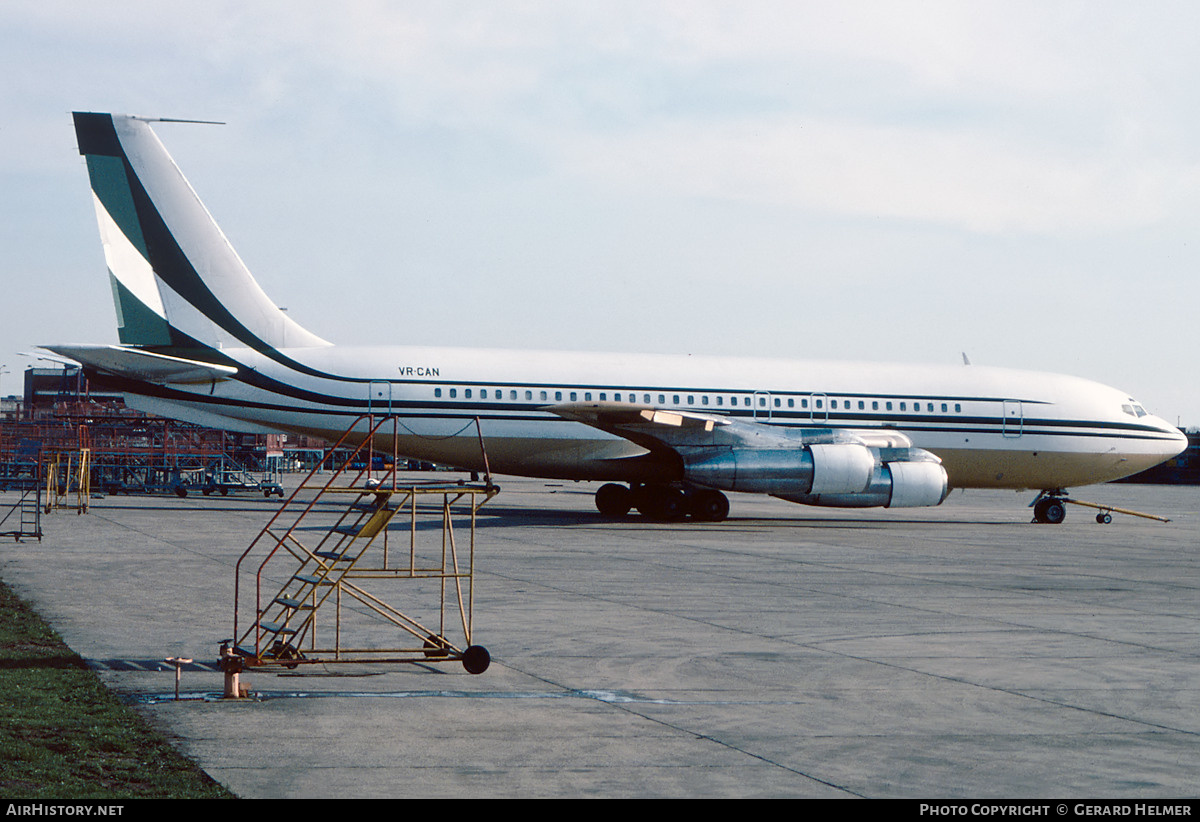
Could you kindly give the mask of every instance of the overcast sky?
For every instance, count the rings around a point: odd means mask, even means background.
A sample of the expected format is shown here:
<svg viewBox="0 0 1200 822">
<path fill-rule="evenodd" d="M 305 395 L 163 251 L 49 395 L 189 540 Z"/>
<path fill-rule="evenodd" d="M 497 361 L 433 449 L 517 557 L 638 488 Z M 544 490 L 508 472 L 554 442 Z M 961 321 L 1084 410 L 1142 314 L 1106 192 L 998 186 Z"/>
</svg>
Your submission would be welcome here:
<svg viewBox="0 0 1200 822">
<path fill-rule="evenodd" d="M 1192 2 L 541 2 L 71 2 L 7 0 L 0 6 L 0 300 L 0 393 L 17 393 L 32 345 L 57 342 L 116 342 L 115 319 L 83 162 L 76 151 L 72 109 L 224 121 L 227 126 L 158 125 L 159 135 L 269 295 L 301 323 L 330 341 L 960 363 L 964 351 L 973 363 L 1072 373 L 1122 388 L 1170 421 L 1200 427 L 1200 390 L 1194 377 L 1200 330 L 1196 299 L 1200 191 L 1200 6 Z"/>
</svg>

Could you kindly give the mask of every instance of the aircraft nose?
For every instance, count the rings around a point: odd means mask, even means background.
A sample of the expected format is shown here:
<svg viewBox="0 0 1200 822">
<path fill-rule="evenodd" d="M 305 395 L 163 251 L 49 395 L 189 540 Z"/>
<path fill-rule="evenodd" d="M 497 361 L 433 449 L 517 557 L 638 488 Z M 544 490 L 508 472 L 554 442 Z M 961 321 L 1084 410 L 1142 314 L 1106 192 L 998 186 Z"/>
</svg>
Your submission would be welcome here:
<svg viewBox="0 0 1200 822">
<path fill-rule="evenodd" d="M 1188 447 L 1188 437 L 1179 429 L 1162 420 L 1158 420 L 1161 429 L 1170 436 L 1162 441 L 1162 447 L 1161 452 L 1165 459 L 1173 457 L 1181 453 Z"/>
</svg>

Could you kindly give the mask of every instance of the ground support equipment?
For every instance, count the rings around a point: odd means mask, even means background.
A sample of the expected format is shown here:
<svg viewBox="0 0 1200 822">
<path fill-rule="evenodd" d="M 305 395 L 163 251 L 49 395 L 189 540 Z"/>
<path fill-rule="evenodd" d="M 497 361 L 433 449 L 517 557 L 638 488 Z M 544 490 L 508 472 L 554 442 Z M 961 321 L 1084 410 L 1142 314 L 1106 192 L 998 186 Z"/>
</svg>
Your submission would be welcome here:
<svg viewBox="0 0 1200 822">
<path fill-rule="evenodd" d="M 362 442 L 323 484 L 313 483 L 316 468 L 278 511 L 238 561 L 235 582 L 234 641 L 230 648 L 240 672 L 260 668 L 293 668 L 308 664 L 353 663 L 426 663 L 459 661 L 469 673 L 482 673 L 491 661 L 487 650 L 473 641 L 474 562 L 476 513 L 499 489 L 490 483 L 408 483 L 398 480 L 394 469 L 380 477 L 371 477 L 370 444 L 374 438 L 387 439 L 381 429 L 393 416 L 365 418 L 342 439 Z M 366 452 L 365 468 L 350 469 L 352 463 L 364 464 L 360 454 Z M 466 546 L 458 535 L 466 528 Z M 406 537 L 397 547 L 398 533 Z"/>
<path fill-rule="evenodd" d="M 1117 513 L 1164 522 L 1171 522 L 1168 518 L 1109 505 L 1105 505 L 1068 498 L 1063 498 L 1063 502 L 1090 508 L 1097 510 L 1096 521 L 1101 524 L 1109 524 L 1112 520 L 1111 513 Z"/>
<path fill-rule="evenodd" d="M 1030 505 L 1035 510 L 1032 522 L 1042 524 L 1059 524 L 1064 521 L 1066 514 L 1065 504 L 1072 504 L 1097 510 L 1096 521 L 1100 524 L 1109 524 L 1112 520 L 1112 512 L 1163 522 L 1171 522 L 1168 518 L 1109 505 L 1094 503 L 1070 498 L 1063 489 L 1052 491 L 1042 491 Z"/>
</svg>

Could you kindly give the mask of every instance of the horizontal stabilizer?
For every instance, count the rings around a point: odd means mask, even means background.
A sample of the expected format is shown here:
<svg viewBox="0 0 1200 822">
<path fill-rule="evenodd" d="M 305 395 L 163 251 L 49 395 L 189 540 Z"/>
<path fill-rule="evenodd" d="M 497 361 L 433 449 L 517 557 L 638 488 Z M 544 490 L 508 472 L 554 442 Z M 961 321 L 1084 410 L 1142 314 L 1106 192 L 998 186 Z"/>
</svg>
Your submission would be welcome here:
<svg viewBox="0 0 1200 822">
<path fill-rule="evenodd" d="M 44 348 L 101 372 L 161 384 L 167 383 L 184 384 L 204 383 L 227 379 L 238 372 L 235 367 L 170 356 L 120 345 L 51 345 Z"/>
</svg>

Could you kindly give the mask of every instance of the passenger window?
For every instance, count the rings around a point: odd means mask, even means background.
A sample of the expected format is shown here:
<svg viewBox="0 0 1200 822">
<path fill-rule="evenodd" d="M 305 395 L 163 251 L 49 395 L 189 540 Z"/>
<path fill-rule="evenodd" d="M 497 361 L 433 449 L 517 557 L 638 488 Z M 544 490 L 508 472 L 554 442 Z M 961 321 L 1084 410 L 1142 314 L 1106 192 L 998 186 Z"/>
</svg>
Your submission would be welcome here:
<svg viewBox="0 0 1200 822">
<path fill-rule="evenodd" d="M 468 399 L 472 398 L 472 389 L 466 389 L 464 392 L 464 397 Z"/>
<path fill-rule="evenodd" d="M 526 389 L 525 394 L 525 399 L 528 400 L 532 400 L 532 391 Z"/>
<path fill-rule="evenodd" d="M 555 401 L 561 401 L 563 396 L 561 391 L 556 391 L 555 394 Z"/>
<path fill-rule="evenodd" d="M 511 390 L 510 393 L 510 399 L 513 400 L 517 400 L 518 398 L 518 392 L 515 390 Z"/>
<path fill-rule="evenodd" d="M 865 410 L 865 402 L 860 400 L 859 402 L 858 400 L 858 409 L 861 410 Z"/>
<path fill-rule="evenodd" d="M 546 391 L 541 391 L 539 397 L 541 401 L 545 401 L 548 399 L 548 395 Z"/>
<path fill-rule="evenodd" d="M 905 402 L 900 402 L 899 409 L 902 412 L 906 411 L 907 407 Z"/>
<path fill-rule="evenodd" d="M 569 397 L 570 397 L 570 401 L 575 402 L 577 399 L 577 392 L 570 392 Z"/>
<path fill-rule="evenodd" d="M 957 403 L 956 403 L 954 409 L 955 407 L 955 412 L 961 412 L 961 404 Z"/>
<path fill-rule="evenodd" d="M 644 394 L 643 401 L 644 404 L 650 404 L 651 402 L 651 395 L 647 394 Z"/>
<path fill-rule="evenodd" d="M 456 398 L 457 394 L 457 393 L 456 389 L 452 388 L 449 391 L 449 397 L 452 398 Z"/>
<path fill-rule="evenodd" d="M 438 398 L 442 397 L 442 389 L 440 388 L 435 388 L 434 391 L 434 396 Z"/>
<path fill-rule="evenodd" d="M 585 401 L 590 401 L 592 400 L 592 396 L 591 392 L 585 392 L 584 397 Z"/>
<path fill-rule="evenodd" d="M 838 401 L 835 399 L 830 401 L 830 408 L 833 409 L 837 409 L 838 407 Z"/>
<path fill-rule="evenodd" d="M 599 401 L 606 401 L 607 397 L 607 392 L 603 392 L 599 393 Z"/>
<path fill-rule="evenodd" d="M 663 405 L 667 404 L 666 403 L 665 395 L 658 395 L 658 404 Z"/>
<path fill-rule="evenodd" d="M 709 397 L 708 395 L 704 395 L 701 399 L 702 399 L 702 405 L 707 406 L 709 403 Z"/>
<path fill-rule="evenodd" d="M 787 403 L 787 407 L 790 408 L 794 408 L 795 403 L 794 398 L 788 398 Z"/>
<path fill-rule="evenodd" d="M 879 405 L 878 401 L 872 401 L 872 410 L 875 411 L 879 410 Z"/>
<path fill-rule="evenodd" d="M 809 402 L 807 398 L 801 400 L 801 408 L 803 409 L 807 409 L 808 407 L 808 402 Z"/>
<path fill-rule="evenodd" d="M 680 402 L 680 396 L 678 395 L 673 395 L 672 400 L 672 401 L 674 405 L 678 405 Z"/>
<path fill-rule="evenodd" d="M 941 406 L 941 411 L 945 414 L 948 410 L 948 406 L 946 403 L 942 403 Z"/>
<path fill-rule="evenodd" d="M 893 405 L 892 401 L 887 401 L 886 404 L 886 410 L 888 411 L 892 411 L 893 409 Z"/>
<path fill-rule="evenodd" d="M 718 406 L 722 406 L 723 404 L 723 398 L 721 395 L 717 395 L 716 398 L 716 405 Z"/>
</svg>

